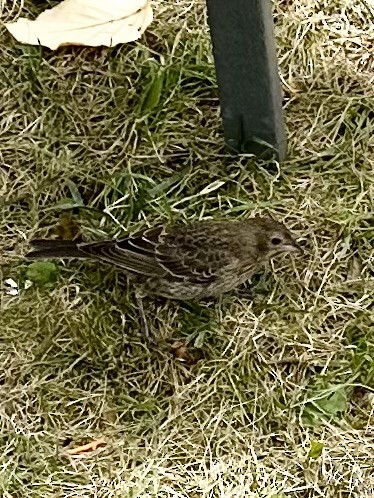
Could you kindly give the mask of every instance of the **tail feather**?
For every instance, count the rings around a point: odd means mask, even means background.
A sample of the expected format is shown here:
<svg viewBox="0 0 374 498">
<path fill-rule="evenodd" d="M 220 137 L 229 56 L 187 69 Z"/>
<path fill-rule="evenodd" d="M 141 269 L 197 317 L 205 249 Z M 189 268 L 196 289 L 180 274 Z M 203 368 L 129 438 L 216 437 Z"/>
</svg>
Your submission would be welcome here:
<svg viewBox="0 0 374 498">
<path fill-rule="evenodd" d="M 31 241 L 32 251 L 26 254 L 26 258 L 31 259 L 43 259 L 66 258 L 83 258 L 86 256 L 79 249 L 76 243 L 72 241 L 54 240 L 38 239 Z"/>
</svg>

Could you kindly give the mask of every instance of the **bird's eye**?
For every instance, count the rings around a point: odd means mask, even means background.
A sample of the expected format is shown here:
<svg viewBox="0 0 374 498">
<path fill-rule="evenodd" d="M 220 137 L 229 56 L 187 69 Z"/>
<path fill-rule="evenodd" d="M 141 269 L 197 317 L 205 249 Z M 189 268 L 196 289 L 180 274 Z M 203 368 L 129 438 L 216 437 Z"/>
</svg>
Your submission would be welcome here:
<svg viewBox="0 0 374 498">
<path fill-rule="evenodd" d="M 277 237 L 273 237 L 271 240 L 272 245 L 279 245 L 282 241 L 281 239 Z"/>
</svg>

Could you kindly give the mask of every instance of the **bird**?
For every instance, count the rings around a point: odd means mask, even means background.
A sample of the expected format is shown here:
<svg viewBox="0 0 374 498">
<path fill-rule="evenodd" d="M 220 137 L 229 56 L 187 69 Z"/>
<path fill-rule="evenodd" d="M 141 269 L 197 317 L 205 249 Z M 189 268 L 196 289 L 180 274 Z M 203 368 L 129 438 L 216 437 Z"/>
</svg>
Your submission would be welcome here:
<svg viewBox="0 0 374 498">
<path fill-rule="evenodd" d="M 247 281 L 270 259 L 282 253 L 299 251 L 300 247 L 285 225 L 272 218 L 256 216 L 241 220 L 206 220 L 183 225 L 159 226 L 145 229 L 118 239 L 93 242 L 81 242 L 39 239 L 31 241 L 33 250 L 25 256 L 29 259 L 55 259 L 88 258 L 109 264 L 123 271 L 136 285 L 142 294 L 186 301 L 217 297 L 236 288 Z"/>
</svg>

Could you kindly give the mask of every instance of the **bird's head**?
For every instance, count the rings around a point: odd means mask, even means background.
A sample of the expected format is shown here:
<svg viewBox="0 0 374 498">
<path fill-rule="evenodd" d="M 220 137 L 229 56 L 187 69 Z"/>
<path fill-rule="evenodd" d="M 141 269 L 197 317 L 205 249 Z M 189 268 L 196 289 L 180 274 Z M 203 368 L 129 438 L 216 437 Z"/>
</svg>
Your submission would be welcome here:
<svg viewBox="0 0 374 498">
<path fill-rule="evenodd" d="M 271 218 L 252 218 L 247 220 L 250 224 L 252 229 L 255 234 L 257 241 L 257 247 L 259 252 L 267 259 L 271 258 L 278 254 L 285 252 L 292 252 L 301 251 L 301 249 L 289 230 L 281 223 Z"/>
</svg>

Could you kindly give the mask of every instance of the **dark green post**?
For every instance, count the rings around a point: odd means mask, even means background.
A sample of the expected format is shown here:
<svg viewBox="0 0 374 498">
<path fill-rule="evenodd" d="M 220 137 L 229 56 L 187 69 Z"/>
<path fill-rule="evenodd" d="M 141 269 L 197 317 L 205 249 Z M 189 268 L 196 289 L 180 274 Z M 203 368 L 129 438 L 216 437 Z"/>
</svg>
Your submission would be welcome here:
<svg viewBox="0 0 374 498">
<path fill-rule="evenodd" d="M 284 159 L 286 151 L 286 144 L 282 108 L 282 98 L 280 81 L 278 73 L 271 6 L 270 0 L 207 0 L 208 12 L 219 91 L 225 138 L 226 142 L 230 149 L 238 153 L 251 153 L 268 156 L 275 155 L 280 160 Z"/>
</svg>

